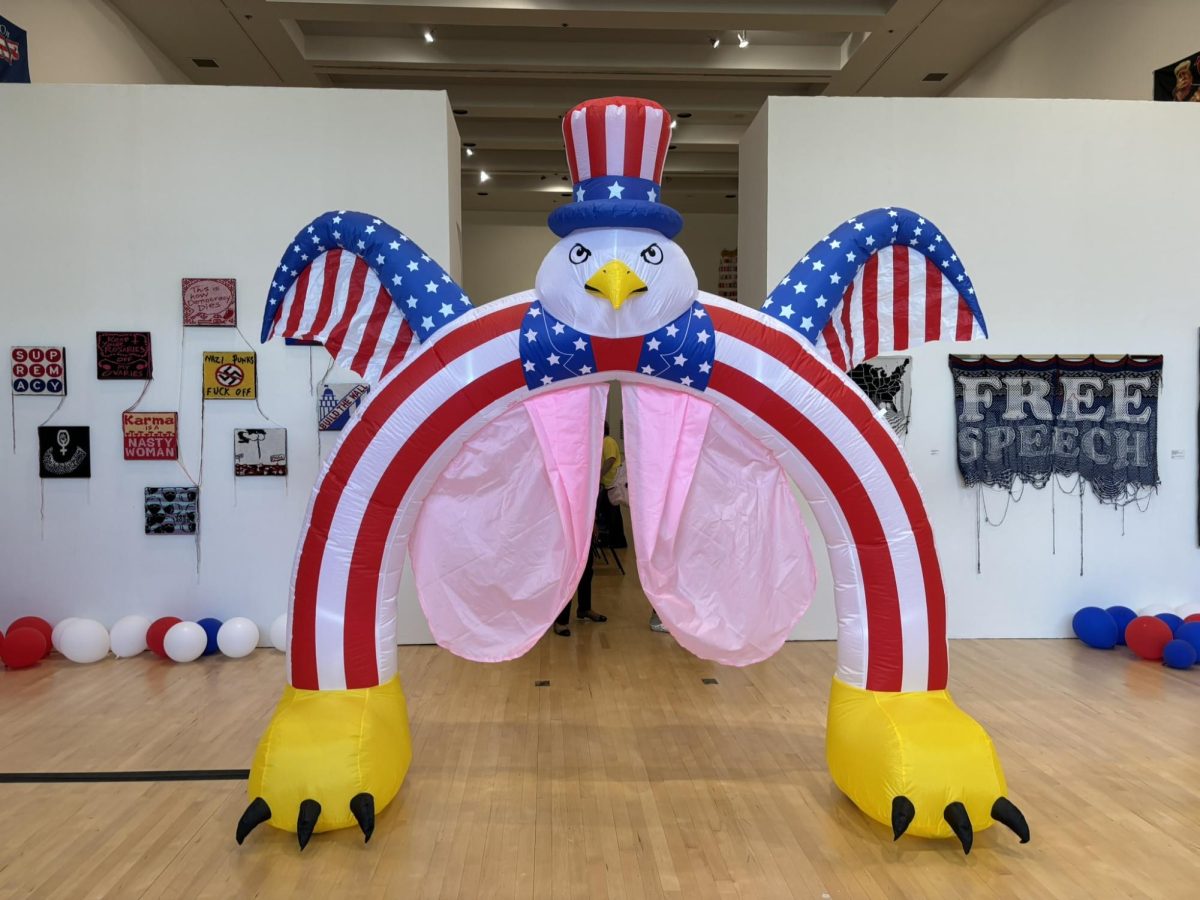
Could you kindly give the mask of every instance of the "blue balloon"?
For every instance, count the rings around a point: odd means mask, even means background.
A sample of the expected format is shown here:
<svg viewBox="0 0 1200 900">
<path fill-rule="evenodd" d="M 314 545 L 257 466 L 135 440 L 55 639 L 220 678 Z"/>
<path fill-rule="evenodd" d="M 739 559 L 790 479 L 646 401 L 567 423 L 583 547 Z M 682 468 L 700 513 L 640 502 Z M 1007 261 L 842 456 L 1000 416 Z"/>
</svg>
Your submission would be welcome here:
<svg viewBox="0 0 1200 900">
<path fill-rule="evenodd" d="M 1190 643 L 1184 640 L 1175 639 L 1167 643 L 1163 651 L 1163 662 L 1166 666 L 1177 669 L 1188 669 L 1197 662 L 1197 651 Z"/>
<path fill-rule="evenodd" d="M 219 620 L 211 617 L 198 620 L 197 624 L 203 628 L 207 637 L 207 645 L 202 655 L 205 656 L 214 654 L 218 652 L 217 635 L 223 623 Z"/>
<path fill-rule="evenodd" d="M 1200 621 L 1193 621 L 1191 622 L 1186 622 L 1175 631 L 1174 636 L 1176 640 L 1182 640 L 1192 645 L 1200 657 Z"/>
<path fill-rule="evenodd" d="M 1137 613 L 1128 607 L 1118 605 L 1110 607 L 1106 610 L 1114 620 L 1117 626 L 1117 639 L 1116 643 L 1123 646 L 1126 642 L 1124 637 L 1125 631 L 1130 622 L 1137 618 Z"/>
<path fill-rule="evenodd" d="M 1105 610 L 1098 607 L 1084 607 L 1073 616 L 1072 625 L 1075 635 L 1088 646 L 1099 649 L 1111 649 L 1116 645 L 1118 637 L 1118 626 L 1113 617 Z"/>
<path fill-rule="evenodd" d="M 1172 613 L 1161 613 L 1156 615 L 1157 618 L 1165 622 L 1171 629 L 1173 635 L 1183 623 L 1182 617 Z"/>
</svg>

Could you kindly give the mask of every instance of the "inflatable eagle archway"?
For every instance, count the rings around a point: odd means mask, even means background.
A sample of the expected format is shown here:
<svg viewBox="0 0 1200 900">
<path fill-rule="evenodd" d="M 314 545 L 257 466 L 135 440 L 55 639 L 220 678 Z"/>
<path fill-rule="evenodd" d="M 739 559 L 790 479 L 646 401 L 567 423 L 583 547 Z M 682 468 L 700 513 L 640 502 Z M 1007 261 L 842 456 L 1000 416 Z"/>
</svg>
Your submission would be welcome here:
<svg viewBox="0 0 1200 900">
<path fill-rule="evenodd" d="M 944 589 L 928 514 L 900 447 L 884 419 L 844 373 L 867 358 L 938 339 L 971 340 L 987 333 L 972 285 L 950 243 L 932 222 L 901 208 L 876 209 L 844 222 L 805 254 L 756 311 L 699 291 L 690 260 L 673 240 L 684 224 L 660 191 L 671 117 L 655 102 L 617 96 L 581 103 L 562 122 L 575 196 L 548 218 L 559 241 L 541 263 L 534 289 L 475 307 L 451 277 L 403 233 L 368 214 L 344 211 L 322 214 L 294 238 L 274 276 L 261 334 L 315 341 L 373 386 L 368 399 L 325 463 L 307 513 L 294 570 L 289 616 L 288 685 L 255 755 L 238 842 L 263 821 L 297 833 L 301 849 L 315 832 L 358 825 L 369 839 L 378 813 L 396 796 L 412 758 L 407 716 L 396 664 L 395 599 L 407 554 L 423 609 L 438 644 L 467 659 L 489 662 L 519 657 L 537 643 L 573 592 L 589 554 L 608 383 L 620 381 L 624 405 L 628 482 L 638 570 L 645 593 L 679 643 L 700 657 L 739 667 L 764 660 L 778 650 L 814 595 L 815 577 L 806 528 L 788 481 L 794 481 L 812 507 L 831 557 L 838 622 L 838 660 L 828 713 L 827 756 L 834 782 L 867 814 L 900 834 L 958 838 L 969 852 L 975 830 L 1000 820 L 1027 841 L 1029 827 L 1012 802 L 990 738 L 948 695 Z"/>
</svg>

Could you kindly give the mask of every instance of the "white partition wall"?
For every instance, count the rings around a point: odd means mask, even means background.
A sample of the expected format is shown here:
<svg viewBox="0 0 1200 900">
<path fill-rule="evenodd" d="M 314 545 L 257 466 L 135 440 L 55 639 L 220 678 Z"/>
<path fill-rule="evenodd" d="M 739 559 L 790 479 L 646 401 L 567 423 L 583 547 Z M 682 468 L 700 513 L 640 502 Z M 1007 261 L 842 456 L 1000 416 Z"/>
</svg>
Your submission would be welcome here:
<svg viewBox="0 0 1200 900">
<path fill-rule="evenodd" d="M 67 347 L 68 395 L 50 424 L 90 426 L 93 460 L 90 480 L 38 480 L 36 427 L 54 411 L 56 400 L 22 397 L 14 401 L 15 435 L 6 409 L 0 427 L 0 628 L 20 614 L 91 616 L 109 625 L 121 615 L 250 616 L 265 628 L 285 608 L 297 537 L 320 461 L 335 439 L 316 431 L 316 403 L 310 384 L 325 372 L 328 354 L 304 348 L 257 344 L 264 299 L 280 255 L 293 235 L 314 216 L 334 207 L 367 210 L 401 228 L 458 276 L 458 138 L 443 93 L 198 87 L 34 86 L 0 86 L 5 138 L 0 144 L 0 347 L 61 344 Z M 151 331 L 155 374 L 139 409 L 180 412 L 181 458 L 193 477 L 200 477 L 201 431 L 204 441 L 200 544 L 187 537 L 150 537 L 143 534 L 143 487 L 189 483 L 175 462 L 124 462 L 120 413 L 136 401 L 143 383 L 96 380 L 96 330 Z M 252 401 L 209 401 L 201 415 L 201 354 L 208 350 L 246 350 L 243 334 L 258 352 L 259 409 Z M 237 278 L 239 329 L 181 327 L 181 278 Z M 289 477 L 233 478 L 233 429 L 270 426 L 271 422 L 288 428 Z M 400 640 L 428 641 L 428 631 L 408 583 L 400 601 Z"/>
<path fill-rule="evenodd" d="M 1186 104 L 1074 101 L 774 98 L 762 109 L 742 148 L 741 235 L 765 234 L 765 273 L 747 272 L 754 248 L 741 247 L 742 282 L 773 286 L 808 248 L 842 220 L 870 208 L 899 204 L 931 218 L 954 244 L 975 284 L 993 339 L 976 345 L 934 344 L 915 350 L 912 419 L 906 449 L 932 517 L 947 585 L 950 635 L 962 638 L 1069 635 L 1071 614 L 1082 605 L 1119 603 L 1156 612 L 1184 606 L 1200 609 L 1200 553 L 1197 549 L 1197 330 L 1200 308 L 1194 216 L 1200 192 L 1186 159 L 1200 140 L 1200 122 Z M 982 574 L 976 574 L 976 493 L 962 486 L 956 468 L 952 387 L 946 354 L 956 352 L 1002 354 L 1165 354 L 1158 437 L 1161 489 L 1144 512 L 1101 506 L 1088 492 L 1082 511 L 1084 574 L 1080 576 L 1080 498 L 1050 492 L 1028 489 L 1000 528 L 982 527 Z M 802 637 L 834 637 L 831 591 L 826 568 L 821 597 L 795 634 Z M 765 193 L 744 182 L 748 174 L 766 172 L 765 201 L 751 206 L 745 200 Z M 985 493 L 992 519 L 1005 515 L 1006 495 Z M 743 290 L 742 302 L 761 302 Z M 1052 511 L 1057 525 L 1052 554 Z"/>
</svg>

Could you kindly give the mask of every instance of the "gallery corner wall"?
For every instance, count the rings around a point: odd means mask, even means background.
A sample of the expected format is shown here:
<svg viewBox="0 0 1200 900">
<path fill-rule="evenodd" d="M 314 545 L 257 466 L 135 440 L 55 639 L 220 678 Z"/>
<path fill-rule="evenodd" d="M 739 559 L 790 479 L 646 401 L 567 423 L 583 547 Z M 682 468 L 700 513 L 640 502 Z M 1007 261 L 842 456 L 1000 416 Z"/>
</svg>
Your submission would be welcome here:
<svg viewBox="0 0 1200 900">
<path fill-rule="evenodd" d="M 25 345 L 66 345 L 68 394 L 49 424 L 91 426 L 92 478 L 39 481 L 36 429 L 56 408 L 53 398 L 14 397 L 16 451 L 8 411 L 1 417 L 0 524 L 0 627 L 18 615 L 86 615 L 110 625 L 121 615 L 250 616 L 264 629 L 286 606 L 297 536 L 320 463 L 336 436 L 316 433 L 316 399 L 309 386 L 326 372 L 327 353 L 305 348 L 258 344 L 258 330 L 273 269 L 291 238 L 313 217 L 332 208 L 372 212 L 410 234 L 430 255 L 453 266 L 457 236 L 458 141 L 444 93 L 173 86 L 0 86 L 7 139 L 0 146 L 5 189 L 0 227 L 4 277 L 0 282 L 0 346 Z M 242 334 L 258 353 L 258 396 L 263 414 L 288 430 L 289 477 L 233 478 L 233 429 L 270 426 L 252 401 L 207 401 L 203 417 L 204 447 L 199 572 L 192 538 L 143 534 L 143 488 L 188 483 L 175 462 L 131 462 L 123 460 L 121 412 L 136 402 L 143 383 L 96 379 L 96 330 L 151 331 L 155 376 L 137 409 L 180 412 L 180 456 L 193 477 L 200 474 L 202 352 L 247 349 Z M 236 278 L 239 330 L 181 326 L 181 278 Z M 400 597 L 400 640 L 429 639 L 409 584 Z M 359 380 L 334 370 L 333 381 Z"/>
<path fill-rule="evenodd" d="M 911 421 L 905 449 L 930 510 L 946 582 L 951 637 L 1047 637 L 1069 635 L 1071 614 L 1081 606 L 1122 604 L 1159 611 L 1200 601 L 1200 552 L 1197 548 L 1197 296 L 1194 231 L 1188 218 L 1200 195 L 1180 150 L 1200 143 L 1200 122 L 1186 104 L 1090 101 L 822 98 L 770 98 L 742 146 L 741 221 L 743 273 L 752 258 L 746 235 L 765 234 L 764 285 L 771 288 L 816 241 L 850 216 L 878 206 L 904 206 L 929 217 L 953 243 L 972 277 L 992 336 L 986 343 L 926 345 L 914 351 Z M 1084 575 L 1080 575 L 1080 497 L 1042 490 L 1027 488 L 1021 501 L 1007 505 L 1005 493 L 983 492 L 992 521 L 1008 515 L 1001 527 L 981 526 L 981 574 L 976 573 L 976 493 L 961 486 L 956 464 L 953 388 L 946 360 L 949 353 L 1024 354 L 1164 354 L 1165 360 L 1157 439 L 1161 487 L 1144 512 L 1101 505 L 1088 493 L 1082 508 Z M 832 638 L 834 621 L 826 566 L 821 596 L 795 634 Z M 751 204 L 747 173 L 764 172 L 769 203 Z"/>
</svg>

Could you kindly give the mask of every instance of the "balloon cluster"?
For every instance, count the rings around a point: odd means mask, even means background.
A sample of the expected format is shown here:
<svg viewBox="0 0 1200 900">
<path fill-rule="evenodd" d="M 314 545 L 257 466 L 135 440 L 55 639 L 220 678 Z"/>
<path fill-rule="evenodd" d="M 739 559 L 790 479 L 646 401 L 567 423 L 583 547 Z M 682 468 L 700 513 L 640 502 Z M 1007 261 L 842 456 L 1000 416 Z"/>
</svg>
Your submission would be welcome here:
<svg viewBox="0 0 1200 900">
<path fill-rule="evenodd" d="M 1118 645 L 1126 645 L 1137 656 L 1146 660 L 1161 661 L 1170 668 L 1187 669 L 1194 665 L 1200 657 L 1200 613 L 1191 614 L 1185 618 L 1170 612 L 1153 615 L 1139 615 L 1127 607 L 1115 606 L 1106 609 L 1095 607 L 1083 607 L 1073 617 L 1072 626 L 1077 637 L 1090 647 L 1109 650 Z"/>
<path fill-rule="evenodd" d="M 163 617 L 153 621 L 143 616 L 129 615 L 118 620 L 109 631 L 99 621 L 73 617 L 65 619 L 53 626 L 45 619 L 34 616 L 21 617 L 10 624 L 7 632 L 0 632 L 0 661 L 10 669 L 29 668 L 55 650 L 71 661 L 84 664 L 96 662 L 107 657 L 110 651 L 118 658 L 134 657 L 148 650 L 161 658 L 186 663 L 219 652 L 230 658 L 242 658 L 258 647 L 260 635 L 259 627 L 248 618 L 235 617 L 223 622 L 214 618 L 206 618 L 193 622 L 173 617 Z M 271 643 L 278 651 L 286 650 L 286 615 L 280 615 L 270 628 Z"/>
</svg>

